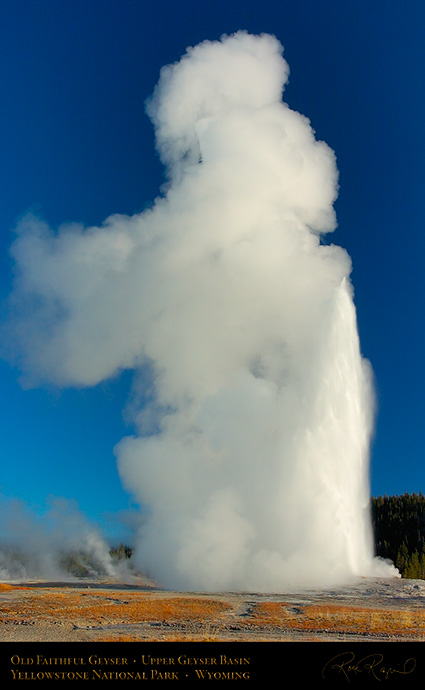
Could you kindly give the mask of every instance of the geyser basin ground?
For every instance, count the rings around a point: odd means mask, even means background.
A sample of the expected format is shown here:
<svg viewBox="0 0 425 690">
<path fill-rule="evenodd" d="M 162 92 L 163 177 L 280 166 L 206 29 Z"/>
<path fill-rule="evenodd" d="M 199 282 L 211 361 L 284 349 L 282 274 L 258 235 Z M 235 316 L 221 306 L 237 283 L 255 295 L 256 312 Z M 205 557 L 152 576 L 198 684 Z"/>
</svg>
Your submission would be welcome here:
<svg viewBox="0 0 425 690">
<path fill-rule="evenodd" d="M 126 584 L 110 580 L 77 581 L 73 583 L 33 582 L 0 585 L 0 641 L 43 642 L 162 641 L 353 641 L 423 641 L 425 633 L 425 582 L 412 580 L 363 578 L 353 585 L 320 591 L 295 592 L 290 594 L 227 593 L 214 594 L 208 593 L 166 592 L 141 579 Z"/>
</svg>

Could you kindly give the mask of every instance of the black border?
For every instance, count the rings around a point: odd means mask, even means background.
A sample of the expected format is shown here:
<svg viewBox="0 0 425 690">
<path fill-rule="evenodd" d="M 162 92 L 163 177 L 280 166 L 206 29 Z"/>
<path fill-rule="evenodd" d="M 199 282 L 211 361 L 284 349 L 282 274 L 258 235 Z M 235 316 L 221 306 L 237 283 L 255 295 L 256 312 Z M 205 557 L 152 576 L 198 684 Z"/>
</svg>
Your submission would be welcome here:
<svg viewBox="0 0 425 690">
<path fill-rule="evenodd" d="M 263 686 L 276 688 L 290 684 L 335 687 L 403 687 L 419 686 L 424 677 L 423 642 L 340 642 L 163 642 L 48 642 L 0 642 L 0 679 L 5 680 L 29 680 L 76 682 L 105 680 L 110 684 L 115 682 L 132 681 L 150 683 L 154 680 L 170 680 L 187 684 L 200 681 L 215 682 L 259 683 Z"/>
</svg>

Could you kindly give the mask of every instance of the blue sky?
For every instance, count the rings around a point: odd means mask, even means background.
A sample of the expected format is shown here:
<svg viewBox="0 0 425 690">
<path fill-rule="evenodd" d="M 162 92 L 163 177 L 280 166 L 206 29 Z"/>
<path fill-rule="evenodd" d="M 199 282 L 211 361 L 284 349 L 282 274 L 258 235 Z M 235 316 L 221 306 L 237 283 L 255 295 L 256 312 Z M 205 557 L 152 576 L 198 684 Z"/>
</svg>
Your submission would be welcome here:
<svg viewBox="0 0 425 690">
<path fill-rule="evenodd" d="M 188 46 L 245 28 L 249 33 L 273 33 L 281 42 L 291 71 L 284 101 L 309 118 L 317 134 L 336 152 L 341 191 L 335 206 L 339 225 L 331 240 L 347 249 L 354 263 L 352 276 L 363 353 L 371 362 L 375 373 L 378 413 L 371 462 L 372 494 L 392 494 L 424 490 L 425 347 L 424 236 L 425 130 L 423 126 L 425 62 L 425 6 L 421 1 L 339 0 L 240 0 L 119 0 L 3 0 L 0 10 L 1 81 L 2 103 L 0 122 L 2 160 L 0 194 L 0 296 L 4 301 L 11 288 L 12 264 L 8 253 L 17 221 L 30 210 L 42 216 L 53 227 L 69 221 L 98 225 L 112 213 L 136 214 L 156 197 L 163 179 L 163 169 L 155 152 L 153 128 L 144 111 L 144 102 L 155 86 L 161 66 L 178 60 Z M 106 516 L 132 507 L 131 497 L 121 488 L 112 447 L 133 430 L 123 415 L 131 383 L 131 373 L 89 389 L 20 389 L 18 371 L 0 360 L 1 396 L 0 433 L 2 453 L 0 488 L 4 496 L 19 498 L 39 510 L 50 495 L 73 499 L 89 518 L 105 522 Z"/>
</svg>

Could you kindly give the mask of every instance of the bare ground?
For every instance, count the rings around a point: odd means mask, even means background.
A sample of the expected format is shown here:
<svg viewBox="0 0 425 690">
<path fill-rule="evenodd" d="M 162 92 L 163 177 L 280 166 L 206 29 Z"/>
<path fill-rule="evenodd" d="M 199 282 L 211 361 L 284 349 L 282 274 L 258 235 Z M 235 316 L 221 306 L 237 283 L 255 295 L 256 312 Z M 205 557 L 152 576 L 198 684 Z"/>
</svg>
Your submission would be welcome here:
<svg viewBox="0 0 425 690">
<path fill-rule="evenodd" d="M 71 582 L 51 582 L 37 581 L 0 584 L 0 642 L 93 642 L 116 641 L 307 641 L 395 641 L 425 641 L 425 581 L 417 580 L 364 578 L 349 586 L 320 591 L 305 591 L 277 594 L 251 593 L 205 593 L 164 591 L 141 577 L 127 582 L 108 580 L 79 580 Z"/>
</svg>

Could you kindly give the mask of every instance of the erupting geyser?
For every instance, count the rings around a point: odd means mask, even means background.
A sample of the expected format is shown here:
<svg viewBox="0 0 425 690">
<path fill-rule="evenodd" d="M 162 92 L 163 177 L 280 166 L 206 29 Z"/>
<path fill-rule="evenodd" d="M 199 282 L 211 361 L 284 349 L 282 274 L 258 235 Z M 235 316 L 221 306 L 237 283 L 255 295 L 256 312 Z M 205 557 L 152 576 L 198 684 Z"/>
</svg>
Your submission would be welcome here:
<svg viewBox="0 0 425 690">
<path fill-rule="evenodd" d="M 373 421 L 373 395 L 369 365 L 361 356 L 350 280 L 350 258 L 338 246 L 321 244 L 321 235 L 334 230 L 337 175 L 334 154 L 325 143 L 316 140 L 308 120 L 281 101 L 288 70 L 279 41 L 268 35 L 254 36 L 241 32 L 217 42 L 205 42 L 189 50 L 179 63 L 164 68 L 146 109 L 155 127 L 159 155 L 167 168 L 168 183 L 151 208 L 134 217 L 112 216 L 100 227 L 66 226 L 53 233 L 44 223 L 30 216 L 21 223 L 12 249 L 18 272 L 11 300 L 14 316 L 11 328 L 25 378 L 30 386 L 46 379 L 62 385 L 94 385 L 127 367 L 136 370 L 132 404 L 136 434 L 119 442 L 116 453 L 123 484 L 149 512 L 136 549 L 136 562 L 166 586 L 187 589 L 228 590 L 282 590 L 294 586 L 318 587 L 349 580 L 358 575 L 394 574 L 389 566 L 374 559 L 369 508 L 369 442 Z"/>
</svg>

